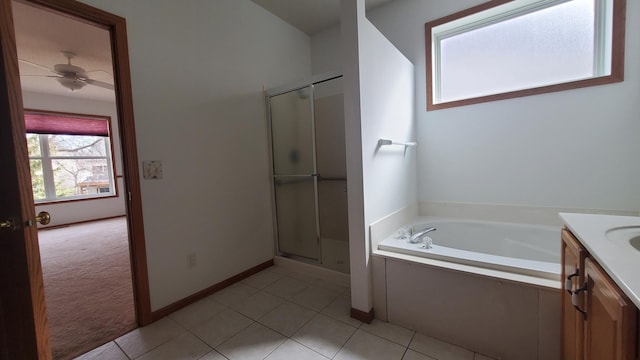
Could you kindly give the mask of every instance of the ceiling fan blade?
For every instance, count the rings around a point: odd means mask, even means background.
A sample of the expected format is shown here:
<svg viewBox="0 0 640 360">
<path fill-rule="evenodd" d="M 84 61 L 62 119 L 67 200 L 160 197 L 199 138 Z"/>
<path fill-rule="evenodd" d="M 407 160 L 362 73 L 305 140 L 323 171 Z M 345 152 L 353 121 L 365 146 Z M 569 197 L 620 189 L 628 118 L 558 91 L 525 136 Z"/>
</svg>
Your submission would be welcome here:
<svg viewBox="0 0 640 360">
<path fill-rule="evenodd" d="M 104 82 L 87 78 L 88 79 L 84 79 L 85 82 L 89 84 L 107 89 L 112 90 L 114 90 L 114 85 Z"/>
<path fill-rule="evenodd" d="M 26 60 L 19 59 L 19 62 L 35 67 L 46 71 L 53 72 L 55 73 L 55 71 L 42 65 L 37 64 Z"/>
<path fill-rule="evenodd" d="M 26 74 L 22 74 L 19 76 L 30 77 L 47 77 L 58 78 L 62 76 L 56 75 L 36 75 Z"/>
</svg>

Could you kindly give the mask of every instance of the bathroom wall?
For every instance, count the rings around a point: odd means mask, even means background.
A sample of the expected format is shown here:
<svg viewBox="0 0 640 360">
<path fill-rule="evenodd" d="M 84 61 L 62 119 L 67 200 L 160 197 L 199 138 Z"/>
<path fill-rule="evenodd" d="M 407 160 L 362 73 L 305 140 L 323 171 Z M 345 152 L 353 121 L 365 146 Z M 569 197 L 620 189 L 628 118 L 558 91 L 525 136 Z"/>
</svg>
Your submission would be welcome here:
<svg viewBox="0 0 640 360">
<path fill-rule="evenodd" d="M 352 307 L 365 312 L 371 310 L 371 273 L 369 235 L 369 225 L 392 212 L 413 205 L 416 199 L 415 148 L 405 148 L 401 146 L 377 147 L 378 138 L 385 138 L 403 142 L 413 141 L 415 136 L 413 78 L 413 65 L 366 19 L 364 11 L 364 0 L 353 1 L 342 0 L 342 40 L 345 94 L 346 137 L 349 213 L 349 235 L 350 239 Z"/>
<path fill-rule="evenodd" d="M 640 2 L 627 0 L 625 81 L 620 83 L 428 112 L 425 103 L 425 78 L 424 23 L 483 2 L 466 0 L 453 2 L 439 1 L 399 0 L 369 14 L 371 21 L 416 65 L 416 105 L 418 136 L 420 143 L 418 169 L 420 202 L 501 204 L 542 207 L 639 211 L 640 197 L 640 162 L 636 161 L 640 148 L 639 135 L 640 89 Z"/>
<path fill-rule="evenodd" d="M 187 4 L 170 0 L 83 0 L 83 2 L 126 18 L 139 160 L 162 160 L 164 178 L 160 180 L 142 180 L 141 186 L 152 309 L 156 310 L 273 258 L 274 253 L 266 122 L 262 90 L 311 76 L 309 37 L 248 0 L 192 0 Z M 196 254 L 196 267 L 188 268 L 187 256 Z"/>
<path fill-rule="evenodd" d="M 640 148 L 637 136 L 640 132 L 640 122 L 636 120 L 640 109 L 640 29 L 640 2 L 627 0 L 625 81 L 620 83 L 427 112 L 426 99 L 424 23 L 478 4 L 483 0 L 441 1 L 397 0 L 367 13 L 369 19 L 415 66 L 416 114 L 418 147 L 418 193 L 422 209 L 439 209 L 441 204 L 471 204 L 512 205 L 509 211 L 520 208 L 565 209 L 575 211 L 611 211 L 637 214 L 640 210 L 640 164 L 637 160 Z M 313 69 L 337 67 L 331 63 L 340 51 L 338 34 L 331 29 L 312 36 Z"/>
<path fill-rule="evenodd" d="M 113 143 L 113 159 L 119 196 L 99 199 L 36 205 L 36 213 L 40 211 L 48 211 L 52 216 L 50 226 L 60 225 L 110 217 L 125 215 L 124 187 L 118 127 L 118 120 L 115 105 L 115 101 L 109 102 L 85 99 L 72 96 L 61 96 L 30 92 L 23 92 L 24 108 L 32 110 L 43 110 L 72 113 L 107 116 L 111 117 L 111 139 Z"/>
</svg>

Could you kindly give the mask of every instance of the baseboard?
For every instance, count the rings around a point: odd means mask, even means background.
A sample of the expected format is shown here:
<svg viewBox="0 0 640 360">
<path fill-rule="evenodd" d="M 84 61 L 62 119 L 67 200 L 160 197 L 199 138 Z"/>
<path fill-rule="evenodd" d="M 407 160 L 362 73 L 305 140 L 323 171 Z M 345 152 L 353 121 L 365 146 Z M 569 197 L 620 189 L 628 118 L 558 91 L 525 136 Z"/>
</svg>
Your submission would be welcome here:
<svg viewBox="0 0 640 360">
<path fill-rule="evenodd" d="M 172 313 L 200 300 L 212 294 L 238 282 L 274 265 L 273 259 L 265 262 L 251 268 L 200 291 L 157 310 L 152 312 L 152 323 L 167 316 Z"/>
<path fill-rule="evenodd" d="M 365 312 L 354 308 L 351 308 L 350 313 L 351 317 L 358 320 L 363 322 L 369 324 L 373 321 L 374 317 L 374 309 L 372 308 L 369 312 Z"/>
</svg>

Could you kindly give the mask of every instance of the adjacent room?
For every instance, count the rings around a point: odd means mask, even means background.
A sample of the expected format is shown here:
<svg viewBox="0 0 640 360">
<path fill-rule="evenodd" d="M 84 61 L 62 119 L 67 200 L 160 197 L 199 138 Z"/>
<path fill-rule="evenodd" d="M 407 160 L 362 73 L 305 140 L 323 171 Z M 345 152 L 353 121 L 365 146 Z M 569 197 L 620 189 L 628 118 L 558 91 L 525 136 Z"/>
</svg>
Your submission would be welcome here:
<svg viewBox="0 0 640 360">
<path fill-rule="evenodd" d="M 204 0 L 174 1 L 80 0 L 85 4 L 126 19 L 137 151 L 136 164 L 144 223 L 144 271 L 148 273 L 148 319 L 135 318 L 133 331 L 112 336 L 78 359 L 256 359 L 539 360 L 599 358 L 635 360 L 640 352 L 640 283 L 637 276 L 640 249 L 640 3 L 632 0 L 516 0 L 512 1 L 336 0 Z M 23 93 L 26 114 L 46 110 L 111 119 L 109 140 L 113 153 L 107 167 L 117 192 L 96 184 L 76 185 L 85 191 L 108 194 L 108 199 L 36 205 L 37 211 L 50 211 L 53 225 L 111 218 L 126 225 L 127 210 L 116 117 L 106 97 L 75 99 L 86 90 L 113 96 L 102 84 L 113 84 L 100 63 L 83 62 L 88 51 L 79 43 L 59 46 L 49 62 L 24 57 L 19 67 L 41 76 L 62 63 L 88 71 L 83 88 L 72 91 L 50 78 L 60 93 L 43 95 L 32 89 Z M 76 204 L 85 217 L 98 201 L 95 215 L 74 220 L 65 208 Z M 50 233 L 72 227 L 40 231 L 41 241 Z M 31 161 L 41 161 L 47 154 L 33 153 Z"/>
<path fill-rule="evenodd" d="M 137 328 L 133 291 L 123 177 L 109 32 L 105 30 L 25 3 L 14 2 L 13 10 L 25 116 L 26 133 L 36 213 L 50 214 L 49 222 L 40 226 L 38 233 L 52 350 L 55 359 L 70 359 Z M 88 78 L 88 83 L 70 80 L 59 74 L 75 72 Z"/>
</svg>

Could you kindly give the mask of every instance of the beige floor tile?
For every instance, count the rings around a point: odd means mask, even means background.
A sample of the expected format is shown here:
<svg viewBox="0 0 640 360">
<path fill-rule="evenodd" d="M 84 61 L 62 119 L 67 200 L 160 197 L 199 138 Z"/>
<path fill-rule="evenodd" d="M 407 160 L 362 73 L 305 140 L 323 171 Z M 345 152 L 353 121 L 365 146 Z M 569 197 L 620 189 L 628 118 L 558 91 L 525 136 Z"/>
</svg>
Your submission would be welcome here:
<svg viewBox="0 0 640 360">
<path fill-rule="evenodd" d="M 135 359 L 141 355 L 186 332 L 186 331 L 173 320 L 167 317 L 145 327 L 136 329 L 115 340 L 118 345 L 126 354 L 130 358 Z"/>
<path fill-rule="evenodd" d="M 248 297 L 259 291 L 259 290 L 253 287 L 246 285 L 242 283 L 237 283 L 235 284 L 215 293 L 208 298 L 227 306 L 232 306 L 243 301 Z"/>
<path fill-rule="evenodd" d="M 357 329 L 348 325 L 321 314 L 318 314 L 310 321 L 293 335 L 292 339 L 329 358 L 333 358 L 340 349 Z"/>
<path fill-rule="evenodd" d="M 258 323 L 254 323 L 248 327 L 216 347 L 216 350 L 229 359 L 234 360 L 262 360 L 284 342 L 287 338 L 280 334 Z"/>
<path fill-rule="evenodd" d="M 363 323 L 356 319 L 355 319 L 350 316 L 351 304 L 350 298 L 347 294 L 343 294 L 337 298 L 330 304 L 324 309 L 323 309 L 321 313 L 328 316 L 354 327 L 358 327 Z"/>
<path fill-rule="evenodd" d="M 355 333 L 333 359 L 337 360 L 401 360 L 407 347 L 405 347 L 358 329 Z"/>
<path fill-rule="evenodd" d="M 494 360 L 494 359 L 481 354 L 475 353 L 474 360 Z"/>
<path fill-rule="evenodd" d="M 284 335 L 290 337 L 297 331 L 314 317 L 318 313 L 314 311 L 286 301 L 257 321 Z"/>
<path fill-rule="evenodd" d="M 252 319 L 257 320 L 284 302 L 284 300 L 280 298 L 259 290 L 242 301 L 231 306 L 231 308 Z"/>
<path fill-rule="evenodd" d="M 192 329 L 204 322 L 205 322 L 218 313 L 228 308 L 227 307 L 217 302 L 213 301 L 209 298 L 205 298 L 173 313 L 168 316 L 187 329 Z"/>
<path fill-rule="evenodd" d="M 182 335 L 165 343 L 145 354 L 135 360 L 174 360 L 178 359 L 183 360 L 195 360 L 213 350 L 203 342 L 188 332 Z"/>
<path fill-rule="evenodd" d="M 253 321 L 241 314 L 231 309 L 227 309 L 217 314 L 206 322 L 193 329 L 193 333 L 210 346 L 214 348 L 226 340 L 239 332 L 251 324 Z"/>
<path fill-rule="evenodd" d="M 273 295 L 289 300 L 296 295 L 304 290 L 309 287 L 309 284 L 303 281 L 286 276 L 281 279 L 264 288 L 264 291 Z"/>
<path fill-rule="evenodd" d="M 292 297 L 290 301 L 313 310 L 320 311 L 322 310 L 335 300 L 339 295 L 338 293 L 318 287 L 314 286 L 310 286 L 305 289 Z"/>
<path fill-rule="evenodd" d="M 245 284 L 259 289 L 263 289 L 267 286 L 281 279 L 284 275 L 276 271 L 272 270 L 272 268 L 268 268 L 241 281 L 241 282 Z"/>
<path fill-rule="evenodd" d="M 227 360 L 225 357 L 216 351 L 214 350 L 212 350 L 212 351 L 206 354 L 202 357 L 197 360 Z"/>
<path fill-rule="evenodd" d="M 288 339 L 269 355 L 265 360 L 325 360 L 329 358 L 327 358 L 312 350 L 292 340 Z"/>
<path fill-rule="evenodd" d="M 408 346 L 414 334 L 414 331 L 386 322 L 374 319 L 372 323 L 370 324 L 363 323 L 360 327 L 360 329 L 372 334 L 386 339 L 396 343 L 405 347 Z"/>
<path fill-rule="evenodd" d="M 116 343 L 112 341 L 74 359 L 77 360 L 127 360 L 129 359 L 122 350 L 118 347 Z"/>
<path fill-rule="evenodd" d="M 408 348 L 402 360 L 438 360 L 433 358 L 415 351 Z"/>
<path fill-rule="evenodd" d="M 466 349 L 432 338 L 419 333 L 416 333 L 409 346 L 409 348 L 424 354 L 435 358 L 439 360 L 473 360 L 474 356 L 474 353 Z"/>
</svg>

